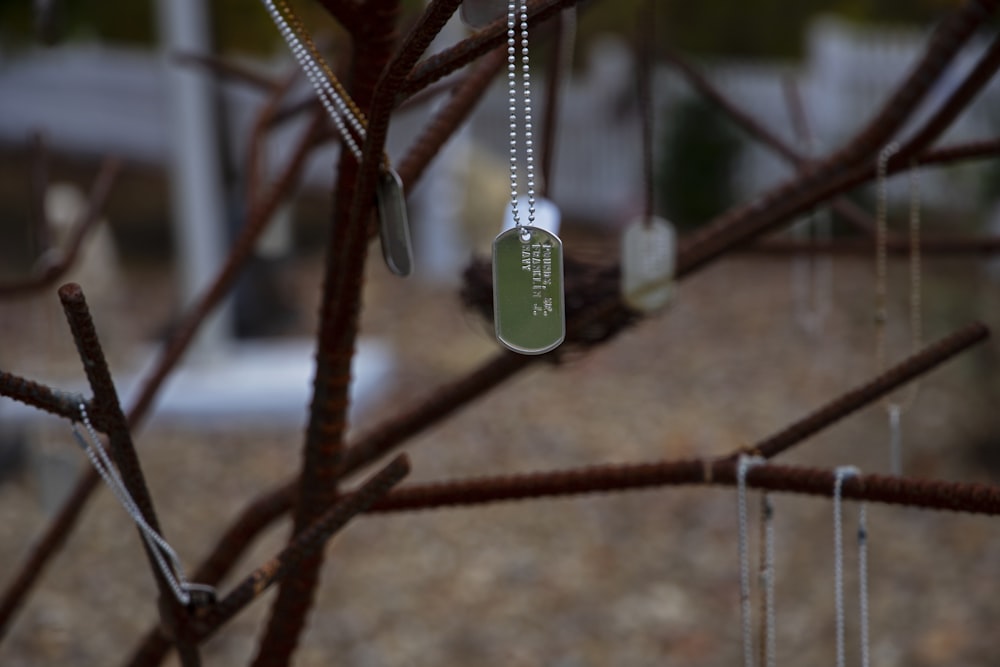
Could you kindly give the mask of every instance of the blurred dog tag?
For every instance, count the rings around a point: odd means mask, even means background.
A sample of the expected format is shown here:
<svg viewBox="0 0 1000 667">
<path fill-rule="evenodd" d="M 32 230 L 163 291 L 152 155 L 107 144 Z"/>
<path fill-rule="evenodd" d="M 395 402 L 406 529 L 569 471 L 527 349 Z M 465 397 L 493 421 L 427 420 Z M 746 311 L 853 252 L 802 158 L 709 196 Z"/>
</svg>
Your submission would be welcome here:
<svg viewBox="0 0 1000 667">
<path fill-rule="evenodd" d="M 622 238 L 621 282 L 623 299 L 628 306 L 638 311 L 646 313 L 654 312 L 667 304 L 673 294 L 673 277 L 676 260 L 676 241 L 673 226 L 667 221 L 658 217 L 647 218 L 640 217 L 629 224 Z"/>
<path fill-rule="evenodd" d="M 392 169 L 381 170 L 376 192 L 381 246 L 386 265 L 395 275 L 408 276 L 412 269 L 412 247 L 402 182 L 398 174 Z"/>
<path fill-rule="evenodd" d="M 508 8 L 508 0 L 463 0 L 460 11 L 461 20 L 470 28 L 479 29 L 506 15 Z"/>
<path fill-rule="evenodd" d="M 559 237 L 541 228 L 527 226 L 504 231 L 495 239 L 493 247 L 494 314 L 495 329 L 498 340 L 511 350 L 524 354 L 541 354 L 556 348 L 565 338 L 562 245 Z"/>
</svg>

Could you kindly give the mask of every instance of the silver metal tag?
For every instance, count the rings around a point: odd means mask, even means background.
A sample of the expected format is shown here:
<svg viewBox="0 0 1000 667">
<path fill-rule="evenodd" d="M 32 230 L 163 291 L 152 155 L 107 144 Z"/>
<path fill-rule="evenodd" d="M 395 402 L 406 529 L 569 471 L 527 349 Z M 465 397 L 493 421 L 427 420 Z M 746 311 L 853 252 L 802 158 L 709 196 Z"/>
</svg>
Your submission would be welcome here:
<svg viewBox="0 0 1000 667">
<path fill-rule="evenodd" d="M 408 276 L 412 270 L 412 246 L 408 222 L 406 205 L 402 182 L 398 174 L 392 169 L 380 170 L 376 194 L 381 246 L 385 262 L 390 271 L 399 276 Z"/>
<path fill-rule="evenodd" d="M 508 0 L 462 0 L 460 15 L 462 21 L 471 28 L 478 29 L 487 25 L 506 14 L 508 7 Z"/>
<path fill-rule="evenodd" d="M 552 350 L 562 343 L 565 333 L 562 245 L 559 237 L 541 228 L 527 226 L 502 231 L 493 242 L 494 318 L 496 334 L 499 341 L 513 351 L 524 354 L 541 354 Z"/>
<path fill-rule="evenodd" d="M 663 218 L 655 217 L 650 218 L 640 217 L 630 223 L 622 237 L 621 280 L 622 298 L 628 306 L 641 312 L 653 312 L 665 306 L 673 296 L 673 277 L 676 260 L 676 236 L 672 225 Z"/>
</svg>

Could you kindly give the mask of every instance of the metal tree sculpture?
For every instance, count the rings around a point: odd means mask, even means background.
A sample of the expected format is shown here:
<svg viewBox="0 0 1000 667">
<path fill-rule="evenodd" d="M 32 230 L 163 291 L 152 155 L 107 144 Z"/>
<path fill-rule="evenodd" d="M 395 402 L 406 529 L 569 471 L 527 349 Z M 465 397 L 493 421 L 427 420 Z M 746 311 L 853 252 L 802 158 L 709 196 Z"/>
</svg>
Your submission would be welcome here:
<svg viewBox="0 0 1000 667">
<path fill-rule="evenodd" d="M 287 512 L 294 517 L 294 533 L 287 547 L 218 600 L 185 607 L 174 600 L 159 573 L 161 623 L 150 631 L 129 659 L 129 665 L 158 665 L 172 645 L 185 665 L 200 664 L 198 646 L 273 583 L 280 587 L 254 663 L 285 666 L 291 660 L 311 607 L 328 538 L 356 515 L 683 484 L 735 485 L 738 454 L 751 452 L 769 460 L 986 338 L 986 327 L 976 323 L 960 329 L 762 441 L 717 458 L 644 462 L 397 486 L 409 469 L 405 456 L 396 457 L 354 491 L 345 491 L 344 480 L 403 446 L 411 438 L 536 363 L 560 358 L 561 350 L 534 358 L 503 352 L 348 443 L 346 435 L 350 365 L 355 349 L 377 174 L 393 110 L 453 72 L 469 66 L 451 85 L 447 100 L 417 136 L 396 169 L 410 190 L 444 144 L 461 126 L 505 61 L 505 24 L 500 19 L 441 53 L 419 59 L 462 0 L 433 0 L 401 39 L 398 34 L 401 0 L 319 0 L 352 37 L 350 93 L 369 119 L 360 162 L 344 150 L 338 168 L 316 339 L 317 366 L 299 475 L 250 502 L 222 536 L 192 578 L 204 584 L 218 584 L 258 533 Z M 798 168 L 797 174 L 747 204 L 736 206 L 682 239 L 676 278 L 684 279 L 826 201 L 864 229 L 870 221 L 842 195 L 874 179 L 878 151 L 898 133 L 976 30 L 987 22 L 998 6 L 994 0 L 969 0 L 950 12 L 930 35 L 921 58 L 872 119 L 837 151 L 811 160 L 804 157 L 733 104 L 677 53 L 669 58 L 691 85 L 755 137 Z M 317 104 L 295 108 L 313 119 L 274 185 L 253 195 L 251 214 L 216 279 L 182 318 L 130 406 L 123 410 L 80 288 L 71 284 L 58 291 L 93 394 L 84 404 L 95 428 L 107 435 L 115 464 L 147 523 L 157 526 L 153 500 L 147 490 L 129 432 L 148 416 L 155 397 L 210 312 L 228 292 L 279 203 L 298 180 L 309 152 L 333 137 Z M 1000 140 L 938 147 L 936 141 L 1000 67 L 1000 38 L 995 38 L 960 85 L 887 162 L 887 172 L 993 157 L 1000 152 Z M 844 498 L 992 515 L 1000 514 L 1000 487 L 861 474 L 843 481 Z M 586 297 L 568 309 L 567 347 L 581 352 L 612 339 L 623 327 L 641 324 L 641 318 L 618 301 L 617 270 L 582 267 L 577 290 Z M 88 469 L 22 565 L 14 571 L 0 602 L 1 637 L 52 557 L 59 551 L 101 478 Z M 793 493 L 831 496 L 834 471 L 768 463 L 748 472 L 750 487 Z M 0 394 L 77 422 L 80 398 L 0 371 Z M 929 239 L 928 251 L 996 250 L 996 240 Z M 528 4 L 529 22 L 536 27 L 577 0 L 533 0 Z M 58 279 L 61 265 L 28 284 L 0 285 L 0 296 L 49 287 Z M 262 132 L 275 120 L 284 85 L 258 81 L 274 91 L 256 125 Z M 95 189 L 87 225 L 95 218 L 107 189 L 107 175 Z M 890 249 L 906 251 L 906 240 L 892 239 Z"/>
</svg>

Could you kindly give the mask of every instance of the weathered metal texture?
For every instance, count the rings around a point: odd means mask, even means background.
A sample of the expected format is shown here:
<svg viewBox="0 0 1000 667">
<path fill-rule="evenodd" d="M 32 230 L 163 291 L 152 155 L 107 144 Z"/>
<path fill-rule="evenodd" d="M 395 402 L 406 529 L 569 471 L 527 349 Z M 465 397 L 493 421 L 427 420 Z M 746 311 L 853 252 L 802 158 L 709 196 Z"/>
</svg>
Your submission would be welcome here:
<svg viewBox="0 0 1000 667">
<path fill-rule="evenodd" d="M 231 288 L 259 238 L 285 194 L 297 180 L 305 163 L 321 118 L 317 116 L 300 142 L 275 185 L 271 189 L 268 195 L 251 214 L 216 280 L 182 318 L 172 337 L 163 347 L 155 364 L 143 383 L 136 400 L 128 411 L 128 421 L 131 428 L 141 423 L 166 379 L 179 362 L 201 324 Z M 36 543 L 0 598 L 0 638 L 5 633 L 12 617 L 52 556 L 61 548 L 100 481 L 99 475 L 89 468 L 80 475 L 63 504 Z M 96 423 L 101 424 L 99 414 Z"/>
<path fill-rule="evenodd" d="M 346 525 L 352 518 L 367 510 L 408 474 L 410 465 L 406 455 L 399 455 L 362 485 L 358 490 L 340 497 L 333 506 L 323 512 L 305 529 L 297 533 L 286 548 L 251 573 L 226 596 L 199 616 L 195 624 L 196 634 L 202 639 L 208 637 L 271 586 L 289 577 L 305 559 L 320 551 L 330 538 Z"/>
<path fill-rule="evenodd" d="M 357 336 L 363 277 L 369 235 L 367 225 L 374 201 L 374 183 L 365 198 L 359 183 L 359 166 L 352 152 L 342 151 L 339 163 L 320 308 L 316 373 L 305 441 L 298 496 L 293 514 L 293 536 L 306 529 L 338 496 L 337 471 L 345 433 L 352 357 Z M 260 667 L 287 664 L 296 648 L 315 594 L 323 558 L 321 549 L 304 558 L 295 571 L 282 582 L 253 664 Z M 368 109 L 372 102 L 377 80 L 388 65 L 397 36 L 399 0 L 374 0 L 367 5 L 364 29 L 353 35 L 353 69 L 349 90 L 356 104 L 362 109 Z M 371 144 L 378 117 L 369 109 L 365 149 Z M 373 167 L 383 153 L 380 143 Z"/>
<path fill-rule="evenodd" d="M 499 502 L 639 490 L 681 485 L 706 484 L 736 486 L 736 462 L 728 458 L 596 466 L 558 471 L 415 485 L 397 490 L 375 505 L 373 512 L 411 511 L 447 507 L 462 507 Z M 895 476 L 859 475 L 844 484 L 841 495 L 845 498 L 929 509 L 992 515 L 1000 515 L 1000 487 L 988 484 L 921 480 Z M 754 468 L 746 476 L 748 486 L 765 490 L 831 497 L 836 472 L 831 470 L 768 463 Z"/>
<path fill-rule="evenodd" d="M 106 424 L 112 458 L 124 485 L 146 523 L 158 534 L 163 534 L 145 478 L 132 440 L 128 421 L 122 409 L 111 374 L 83 293 L 79 285 L 70 282 L 59 289 L 59 296 L 89 384 L 93 393 L 92 411 L 98 422 Z M 196 645 L 186 631 L 188 610 L 177 600 L 161 572 L 146 540 L 141 541 L 160 594 L 160 607 L 163 626 L 175 628 L 173 640 L 186 667 L 193 667 L 200 664 Z"/>
<path fill-rule="evenodd" d="M 222 576 L 260 528 L 287 511 L 301 491 L 319 501 L 313 507 L 300 502 L 292 548 L 298 568 L 283 559 L 264 567 L 270 577 L 282 562 L 289 573 L 283 588 L 298 619 L 273 618 L 258 657 L 259 664 L 286 664 L 295 646 L 317 579 L 320 559 L 303 554 L 323 541 L 310 525 L 325 512 L 346 511 L 335 484 L 346 475 L 391 451 L 423 428 L 448 415 L 537 360 L 503 353 L 347 448 L 342 446 L 349 365 L 353 350 L 374 180 L 391 110 L 419 90 L 503 44 L 505 25 L 500 20 L 446 51 L 416 63 L 418 57 L 458 4 L 458 0 L 435 0 L 390 60 L 396 5 L 390 0 L 370 0 L 363 5 L 347 0 L 321 0 L 356 39 L 354 95 L 368 110 L 371 123 L 360 171 L 342 162 L 327 269 L 318 339 L 320 363 L 304 463 L 307 473 L 319 462 L 311 481 L 291 482 L 260 497 L 238 519 L 194 578 L 209 582 Z M 679 256 L 678 278 L 689 274 L 784 223 L 799 213 L 874 177 L 874 155 L 898 130 L 975 29 L 997 7 L 994 1 L 976 0 L 953 11 L 932 35 L 923 58 L 872 121 L 839 152 L 803 165 L 803 172 L 749 205 L 732 210 L 685 240 Z M 735 483 L 733 456 L 705 461 L 661 462 L 439 484 L 398 489 L 379 503 L 383 510 L 435 506 L 443 502 L 471 503 L 530 496 L 615 490 L 671 483 Z M 96 403 L 110 385 L 110 374 L 98 383 L 102 388 L 88 405 L 97 427 L 112 434 L 113 445 L 143 418 L 167 374 L 174 367 L 203 320 L 228 289 L 280 199 L 296 179 L 310 148 L 324 133 L 317 115 L 280 179 L 256 208 L 218 279 L 190 311 L 160 357 L 127 416 Z M 982 339 L 986 329 L 973 324 L 756 445 L 759 452 L 773 456 Z M 926 150 L 998 68 L 1000 49 L 995 42 L 953 95 L 922 125 L 889 166 L 889 173 L 910 167 L 996 155 L 1000 141 L 979 142 L 930 151 Z M 995 513 L 999 504 L 997 487 L 866 476 L 845 481 L 843 496 L 924 507 Z M 500 54 L 483 61 L 459 86 L 401 163 L 408 185 L 413 183 L 474 103 L 503 60 Z M 0 632 L 71 529 L 99 477 L 84 475 L 0 600 Z M 832 472 L 768 464 L 754 469 L 748 477 L 749 485 L 775 490 L 830 495 Z M 0 374 L 0 393 L 72 419 L 72 398 L 10 374 Z M 597 331 L 591 343 L 603 341 L 617 330 L 607 323 L 631 316 L 610 293 L 581 307 L 569 325 Z M 162 658 L 167 641 L 155 632 L 133 657 L 133 664 L 156 664 Z M 528 4 L 533 26 L 571 4 L 575 0 L 539 0 Z M 170 633 L 189 638 L 195 626 L 178 613 Z M 181 645 L 184 664 L 197 664 L 196 641 Z M 593 274 L 606 282 L 616 268 Z M 329 482 L 327 490 L 314 486 L 321 479 Z"/>
</svg>

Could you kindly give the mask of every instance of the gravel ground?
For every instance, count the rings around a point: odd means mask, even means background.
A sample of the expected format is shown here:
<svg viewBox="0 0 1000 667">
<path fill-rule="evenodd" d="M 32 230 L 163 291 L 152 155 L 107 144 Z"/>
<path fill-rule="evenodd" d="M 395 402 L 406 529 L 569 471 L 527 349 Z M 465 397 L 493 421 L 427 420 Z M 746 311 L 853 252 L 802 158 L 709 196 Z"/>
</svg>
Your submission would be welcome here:
<svg viewBox="0 0 1000 667">
<path fill-rule="evenodd" d="M 355 522 L 331 543 L 321 590 L 295 664 L 362 666 L 445 665 L 733 665 L 741 655 L 734 491 L 714 488 L 677 489 L 370 518 Z M 737 258 L 683 282 L 676 305 L 593 352 L 556 367 L 534 367 L 409 443 L 415 481 L 586 464 L 715 455 L 764 437 L 872 374 L 871 287 L 868 263 L 838 260 L 832 312 L 821 335 L 807 335 L 794 322 L 785 262 Z M 1000 524 L 988 518 L 883 507 L 869 508 L 872 664 L 881 666 L 1000 665 Z M 101 490 L 0 646 L 0 665 L 105 665 L 120 662 L 155 618 L 153 586 L 135 535 L 108 492 Z M 164 427 L 139 432 L 140 451 L 167 536 L 192 567 L 244 502 L 291 475 L 299 462 L 301 431 L 243 427 L 206 431 Z M 372 261 L 362 329 L 391 343 L 401 363 L 377 405 L 355 426 L 360 432 L 488 357 L 496 347 L 480 320 L 459 308 L 454 291 L 394 279 Z M 834 617 L 831 506 L 827 500 L 776 496 L 778 664 L 816 665 L 833 663 Z M 982 465 L 979 443 L 988 440 L 996 394 L 991 382 L 995 354 L 985 347 L 943 367 L 924 382 L 916 408 L 905 416 L 906 471 L 916 476 L 996 482 L 997 470 Z M 0 307 L 3 367 L 32 376 L 75 373 L 72 347 L 48 304 L 21 302 Z M 786 461 L 828 466 L 850 463 L 870 472 L 886 470 L 885 412 L 871 407 L 787 454 Z M 0 484 L 0 571 L 12 572 L 47 519 L 39 481 L 27 470 Z M 976 295 L 989 293 L 977 277 L 944 262 L 928 267 L 928 340 L 993 310 Z M 204 649 L 205 665 L 246 665 L 267 612 L 270 594 L 219 633 Z M 167 315 L 169 285 L 159 273 L 133 271 L 129 295 L 108 312 L 140 316 L 145 325 L 128 324 L 130 333 L 153 330 Z M 304 314 L 301 331 L 312 331 L 319 261 L 312 259 L 293 266 L 291 278 Z M 65 425 L 54 421 L 43 426 L 35 448 L 72 466 L 80 462 Z M 282 523 L 259 541 L 236 569 L 241 576 L 280 548 L 289 528 Z M 847 553 L 848 658 L 857 663 L 857 615 L 853 552 Z M 855 522 L 854 506 L 846 506 L 846 526 Z"/>
</svg>

